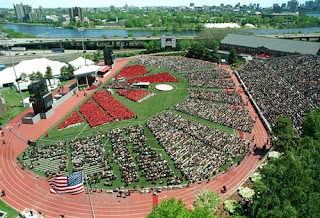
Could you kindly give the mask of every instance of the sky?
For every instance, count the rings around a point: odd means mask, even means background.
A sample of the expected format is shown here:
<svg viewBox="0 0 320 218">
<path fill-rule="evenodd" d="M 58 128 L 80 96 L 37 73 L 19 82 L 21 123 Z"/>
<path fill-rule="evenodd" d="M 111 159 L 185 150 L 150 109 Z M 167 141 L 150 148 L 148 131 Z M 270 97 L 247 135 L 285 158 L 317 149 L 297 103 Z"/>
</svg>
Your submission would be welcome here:
<svg viewBox="0 0 320 218">
<path fill-rule="evenodd" d="M 184 0 L 165 0 L 161 1 L 157 0 L 119 0 L 115 1 L 109 0 L 0 0 L 0 8 L 13 8 L 13 4 L 21 3 L 26 4 L 32 5 L 33 7 L 37 7 L 41 6 L 45 8 L 53 8 L 62 7 L 64 8 L 77 6 L 82 7 L 108 7 L 111 5 L 118 7 L 124 6 L 126 3 L 130 6 L 131 5 L 142 7 L 140 6 L 189 6 L 190 2 L 195 3 L 195 6 L 200 6 L 207 5 L 211 6 L 216 5 L 220 5 L 221 3 L 234 5 L 239 2 L 243 5 L 244 4 L 255 3 L 259 3 L 263 7 L 271 7 L 275 3 L 286 3 L 289 1 L 287 0 L 239 0 L 192 0 L 188 1 Z M 298 3 L 305 3 L 305 0 L 299 0 Z"/>
</svg>

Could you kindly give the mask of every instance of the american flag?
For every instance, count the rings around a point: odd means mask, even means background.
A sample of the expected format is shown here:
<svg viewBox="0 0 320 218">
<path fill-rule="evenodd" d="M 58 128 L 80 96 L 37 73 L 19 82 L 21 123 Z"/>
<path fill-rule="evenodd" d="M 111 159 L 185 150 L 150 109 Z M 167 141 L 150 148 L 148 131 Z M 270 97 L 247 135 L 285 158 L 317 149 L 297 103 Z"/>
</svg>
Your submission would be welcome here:
<svg viewBox="0 0 320 218">
<path fill-rule="evenodd" d="M 80 172 L 74 173 L 69 175 L 63 176 L 52 177 L 48 179 L 48 184 L 53 188 L 49 191 L 52 193 L 57 193 L 59 194 L 64 193 L 73 194 L 78 194 L 84 191 L 83 180 L 83 174 L 81 170 Z"/>
</svg>

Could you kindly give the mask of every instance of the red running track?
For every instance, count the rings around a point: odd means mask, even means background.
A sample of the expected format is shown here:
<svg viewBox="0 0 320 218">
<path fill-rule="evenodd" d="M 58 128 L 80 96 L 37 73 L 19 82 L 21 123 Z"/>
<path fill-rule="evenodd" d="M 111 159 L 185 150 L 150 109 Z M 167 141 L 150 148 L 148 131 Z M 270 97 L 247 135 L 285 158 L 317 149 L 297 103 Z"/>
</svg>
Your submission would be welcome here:
<svg viewBox="0 0 320 218">
<path fill-rule="evenodd" d="M 58 217 L 63 214 L 67 217 L 91 217 L 91 212 L 87 195 L 84 193 L 74 196 L 70 195 L 61 195 L 49 194 L 50 186 L 45 182 L 45 178 L 40 177 L 27 170 L 22 170 L 17 163 L 16 157 L 29 146 L 15 135 L 9 130 L 10 126 L 18 134 L 22 137 L 31 140 L 36 140 L 73 108 L 85 98 L 81 93 L 78 97 L 74 96 L 60 106 L 55 110 L 55 114 L 46 120 L 42 120 L 32 126 L 23 124 L 19 127 L 16 127 L 22 116 L 31 110 L 26 111 L 7 124 L 4 137 L 6 144 L 0 146 L 0 189 L 6 190 L 6 196 L 2 198 L 7 204 L 20 211 L 26 208 L 32 209 L 40 211 L 48 217 Z M 212 179 L 209 183 L 193 184 L 189 188 L 164 191 L 158 195 L 160 201 L 171 197 L 182 198 L 188 208 L 191 208 L 196 195 L 200 191 L 204 188 L 211 189 L 217 192 L 221 190 L 223 185 L 227 186 L 228 191 L 225 195 L 232 193 L 249 175 L 255 168 L 259 161 L 260 156 L 248 155 L 239 166 L 233 167 L 227 172 Z M 94 210 L 96 217 L 143 217 L 151 211 L 154 203 L 152 194 L 143 194 L 133 193 L 127 198 L 117 198 L 117 195 L 104 193 L 93 193 L 92 198 Z M 252 134 L 244 134 L 244 137 L 250 139 L 255 135 L 254 140 L 258 147 L 262 147 L 267 140 L 268 136 L 260 120 L 258 119 L 253 129 Z M 129 59 L 121 59 L 116 62 L 115 67 L 108 76 L 108 79 L 117 71 L 127 63 Z M 250 103 L 247 106 L 251 117 L 257 117 Z M 232 77 L 237 86 L 237 89 L 240 89 L 239 83 L 233 75 Z M 246 96 L 242 93 L 243 101 L 247 101 Z M 230 72 L 229 69 L 223 66 L 225 68 Z M 92 91 L 87 91 L 88 94 Z"/>
</svg>

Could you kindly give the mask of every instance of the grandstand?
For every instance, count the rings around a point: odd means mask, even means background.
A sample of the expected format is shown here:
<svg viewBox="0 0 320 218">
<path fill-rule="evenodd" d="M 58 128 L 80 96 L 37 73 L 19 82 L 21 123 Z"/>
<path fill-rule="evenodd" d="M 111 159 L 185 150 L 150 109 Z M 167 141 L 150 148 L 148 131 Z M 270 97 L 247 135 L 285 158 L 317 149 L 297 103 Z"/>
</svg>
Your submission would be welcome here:
<svg viewBox="0 0 320 218">
<path fill-rule="evenodd" d="M 25 207 L 43 211 L 48 217 L 56 217 L 63 213 L 67 216 L 87 217 L 91 214 L 85 193 L 70 197 L 50 194 L 48 186 L 44 178 L 84 170 L 87 175 L 96 217 L 115 217 L 119 216 L 142 217 L 149 213 L 152 208 L 152 190 L 161 188 L 162 192 L 157 194 L 160 200 L 170 197 L 182 198 L 188 208 L 192 207 L 196 193 L 205 188 L 219 192 L 224 185 L 229 190 L 221 195 L 231 194 L 257 166 L 262 156 L 254 152 L 254 148 L 270 148 L 270 140 L 266 130 L 261 121 L 261 115 L 271 123 L 278 117 L 285 115 L 292 116 L 297 132 L 307 109 L 316 107 L 319 102 L 318 86 L 320 66 L 318 57 L 311 55 L 299 55 L 276 59 L 256 60 L 237 70 L 238 77 L 227 67 L 199 60 L 167 56 L 137 58 L 129 62 L 130 58 L 117 61 L 108 78 L 99 78 L 101 85 L 95 90 L 81 91 L 59 107 L 52 118 L 38 123 L 31 129 L 26 125 L 17 126 L 18 117 L 9 123 L 5 131 L 6 146 L 0 148 L 0 162 L 2 178 L 0 188 L 6 187 L 10 196 L 5 202 L 22 211 Z M 133 88 L 127 81 L 134 78 L 152 83 L 148 88 Z M 11 132 L 9 126 L 22 137 L 33 141 L 37 139 L 37 145 L 30 148 Z M 170 84 L 173 89 L 164 93 L 153 88 L 158 82 Z M 123 68 L 128 66 L 136 72 L 124 74 L 129 78 L 110 79 L 121 72 Z M 156 93 L 153 97 L 140 102 L 134 101 L 140 97 L 136 89 L 148 93 Z M 120 189 L 130 190 L 131 197 L 116 200 Z M 258 115 L 245 91 L 249 92 L 263 113 Z M 12 164 L 18 156 L 22 165 Z M 246 91 L 240 85 L 241 81 L 245 83 Z M 134 93 L 129 99 L 127 93 Z M 113 104 L 106 104 L 107 100 Z M 21 171 L 22 166 L 27 168 Z"/>
</svg>

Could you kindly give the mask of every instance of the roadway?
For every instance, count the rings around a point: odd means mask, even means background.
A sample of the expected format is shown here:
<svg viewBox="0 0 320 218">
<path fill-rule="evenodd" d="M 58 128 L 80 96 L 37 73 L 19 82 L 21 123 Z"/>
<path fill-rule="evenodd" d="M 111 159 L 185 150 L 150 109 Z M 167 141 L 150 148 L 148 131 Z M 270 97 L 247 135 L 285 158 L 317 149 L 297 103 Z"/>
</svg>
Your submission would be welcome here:
<svg viewBox="0 0 320 218">
<path fill-rule="evenodd" d="M 309 40 L 310 39 L 318 39 L 319 41 L 320 37 L 320 33 L 313 33 L 309 34 L 277 34 L 261 35 L 256 35 L 259 36 L 271 38 L 288 39 L 301 39 L 299 40 L 305 39 Z"/>
<path fill-rule="evenodd" d="M 9 41 L 11 45 L 17 46 L 26 45 L 39 45 L 43 44 L 64 43 L 80 43 L 82 42 L 82 38 L 15 38 L 11 39 L 5 40 L 0 40 L 0 45 L 2 48 L 5 41 Z M 84 43 L 95 43 L 100 42 L 98 43 L 117 42 L 130 42 L 143 41 L 160 40 L 160 36 L 154 37 L 148 36 L 150 37 L 119 37 L 97 38 L 83 38 Z M 180 39 L 193 39 L 197 37 L 195 36 L 177 36 L 178 41 Z"/>
<path fill-rule="evenodd" d="M 50 51 L 52 50 L 29 50 L 25 51 L 11 51 L 11 56 L 12 54 L 14 64 L 16 64 L 24 60 L 28 60 L 38 58 L 47 58 L 51 60 L 59 61 L 64 62 L 68 62 L 73 60 L 83 55 L 82 50 L 67 50 L 66 49 L 64 53 L 54 53 Z M 11 62 L 10 57 L 8 51 L 6 51 L 6 55 L 4 56 L 0 56 L 0 64 L 3 64 L 8 65 L 9 68 L 11 66 Z M 129 50 L 114 51 L 115 54 L 120 53 L 125 53 L 139 51 L 145 51 L 145 49 L 131 50 L 133 49 Z M 86 53 L 92 54 L 94 52 L 98 52 L 95 50 L 87 50 Z"/>
</svg>

